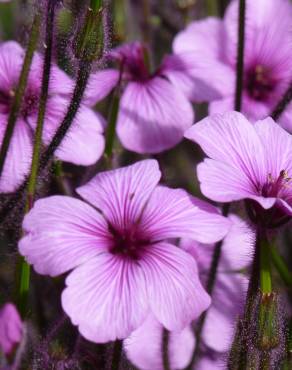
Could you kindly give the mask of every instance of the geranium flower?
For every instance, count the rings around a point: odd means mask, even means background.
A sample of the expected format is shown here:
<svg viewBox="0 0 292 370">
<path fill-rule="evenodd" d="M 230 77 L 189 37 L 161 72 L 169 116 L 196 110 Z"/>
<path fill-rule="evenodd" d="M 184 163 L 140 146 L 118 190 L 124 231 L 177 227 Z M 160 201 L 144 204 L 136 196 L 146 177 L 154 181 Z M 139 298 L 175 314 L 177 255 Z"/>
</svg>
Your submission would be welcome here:
<svg viewBox="0 0 292 370">
<path fill-rule="evenodd" d="M 220 259 L 214 291 L 212 297 L 212 303 L 208 310 L 202 333 L 202 340 L 201 347 L 203 354 L 193 369 L 205 370 L 224 368 L 224 360 L 233 340 L 235 321 L 242 312 L 244 304 L 244 298 L 248 283 L 248 279 L 238 271 L 247 267 L 251 261 L 254 241 L 254 235 L 251 229 L 235 215 L 228 216 L 232 222 L 232 226 L 222 245 L 222 254 Z M 124 346 L 127 356 L 134 365 L 143 370 L 163 370 L 163 327 L 151 314 L 143 325 L 133 332 L 124 342 Z M 186 368 L 190 363 L 196 344 L 193 327 L 189 326 L 180 331 L 173 331 L 168 333 L 168 356 L 171 370 L 182 369 Z M 198 265 L 201 280 L 206 284 L 206 279 L 211 265 L 212 255 L 214 251 L 214 245 L 197 243 L 191 240 L 183 240 L 181 247 L 193 256 Z M 213 206 L 212 212 L 217 213 Z"/>
<path fill-rule="evenodd" d="M 66 279 L 66 288 L 62 295 L 63 308 L 84 337 L 95 342 L 105 342 L 128 336 L 144 322 L 149 313 L 153 314 L 157 320 L 170 330 L 180 330 L 201 314 L 210 304 L 210 298 L 202 287 L 198 277 L 196 262 L 185 252 L 173 244 L 172 239 L 180 237 L 189 237 L 206 243 L 213 242 L 224 237 L 230 226 L 230 221 L 220 215 L 209 213 L 199 208 L 195 199 L 182 190 L 169 188 L 157 185 L 161 175 L 156 160 L 145 160 L 124 168 L 98 174 L 87 184 L 77 189 L 77 193 L 91 205 L 80 200 L 64 196 L 54 196 L 37 201 L 31 211 L 25 216 L 23 227 L 27 235 L 19 242 L 19 251 L 38 273 L 54 276 L 73 270 Z"/>
<path fill-rule="evenodd" d="M 246 9 L 246 20 L 244 66 L 244 83 L 242 111 L 250 120 L 255 121 L 269 116 L 292 81 L 292 45 L 291 41 L 292 5 L 288 0 L 247 0 Z M 169 76 L 177 86 L 181 86 L 191 100 L 196 101 L 213 101 L 209 106 L 209 113 L 221 113 L 234 109 L 234 102 L 238 29 L 238 0 L 232 1 L 227 9 L 223 20 L 212 17 L 190 23 L 187 28 L 176 36 L 173 46 L 174 52 L 179 55 L 185 68 Z M 292 104 L 290 104 L 280 120 L 282 125 L 292 132 Z"/>
<path fill-rule="evenodd" d="M 200 145 L 204 151 L 210 158 L 204 160 L 204 162 L 198 165 L 197 172 L 203 194 L 213 200 L 220 202 L 230 202 L 245 199 L 249 199 L 258 203 L 262 207 L 258 207 L 256 203 L 252 202 L 254 212 L 259 216 L 263 209 L 269 210 L 273 207 L 279 210 L 279 214 L 274 210 L 268 214 L 264 213 L 264 222 L 269 223 L 283 217 L 292 215 L 292 189 L 290 177 L 292 173 L 292 137 L 269 117 L 252 125 L 242 114 L 235 112 L 229 112 L 208 117 L 196 124 L 186 132 L 185 136 Z"/>
<path fill-rule="evenodd" d="M 194 113 L 191 105 L 182 93 L 167 79 L 167 70 L 172 67 L 164 64 L 154 72 L 152 74 L 145 62 L 146 48 L 138 42 L 133 43 L 126 44 L 114 50 L 110 55 L 110 59 L 119 62 L 122 70 L 122 83 L 124 90 L 121 97 L 117 125 L 117 134 L 123 146 L 128 149 L 140 153 L 157 153 L 171 148 L 180 142 L 183 138 L 183 133 L 194 121 Z M 102 99 L 109 94 L 114 87 L 118 84 L 120 71 L 113 69 L 107 69 L 97 73 L 91 78 L 90 87 L 91 93 L 95 101 Z"/>
<path fill-rule="evenodd" d="M 0 192 L 13 192 L 20 185 L 30 170 L 34 133 L 37 121 L 38 105 L 41 87 L 42 73 L 42 59 L 37 53 L 33 60 L 21 109 L 7 155 L 0 181 Z M 56 152 L 57 158 L 79 165 L 89 165 L 95 163 L 102 154 L 104 146 L 104 139 L 102 134 L 104 122 L 101 116 L 89 109 L 88 105 L 82 104 L 78 112 L 77 117 L 67 135 Z M 12 101 L 22 65 L 24 56 L 24 52 L 20 45 L 11 41 L 0 44 L 0 143 L 3 139 Z M 51 76 L 43 136 L 43 141 L 45 145 L 49 143 L 61 122 L 65 114 L 70 101 L 74 85 L 72 80 L 62 71 L 57 67 L 53 65 Z"/>
<path fill-rule="evenodd" d="M 12 303 L 6 303 L 0 310 L 0 351 L 7 355 L 14 349 L 15 345 L 21 341 L 23 332 L 23 325 L 17 310 Z"/>
</svg>

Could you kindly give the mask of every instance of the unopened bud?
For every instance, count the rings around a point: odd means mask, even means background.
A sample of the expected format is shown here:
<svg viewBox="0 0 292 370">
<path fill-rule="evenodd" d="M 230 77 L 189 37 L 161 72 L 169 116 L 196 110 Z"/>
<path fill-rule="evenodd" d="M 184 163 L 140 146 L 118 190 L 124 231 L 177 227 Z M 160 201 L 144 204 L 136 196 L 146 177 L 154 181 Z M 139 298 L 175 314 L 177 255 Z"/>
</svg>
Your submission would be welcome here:
<svg viewBox="0 0 292 370">
<path fill-rule="evenodd" d="M 278 296 L 274 293 L 267 294 L 262 294 L 260 298 L 258 315 L 257 330 L 257 337 L 256 346 L 261 350 L 265 351 L 270 350 L 278 346 L 280 341 L 279 334 L 280 331 L 279 326 L 278 303 Z"/>
</svg>

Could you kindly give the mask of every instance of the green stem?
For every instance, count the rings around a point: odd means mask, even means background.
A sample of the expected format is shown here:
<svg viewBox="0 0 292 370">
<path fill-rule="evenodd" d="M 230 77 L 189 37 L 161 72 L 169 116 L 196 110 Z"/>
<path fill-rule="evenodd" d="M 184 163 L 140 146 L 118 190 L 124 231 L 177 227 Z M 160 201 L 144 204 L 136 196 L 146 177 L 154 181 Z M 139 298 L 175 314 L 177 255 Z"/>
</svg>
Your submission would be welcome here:
<svg viewBox="0 0 292 370">
<path fill-rule="evenodd" d="M 46 46 L 44 60 L 42 80 L 41 93 L 38 111 L 37 124 L 35 135 L 31 168 L 27 189 L 26 207 L 25 212 L 27 212 L 32 208 L 35 194 L 40 152 L 41 148 L 42 140 L 43 125 L 45 116 L 46 106 L 48 95 L 51 67 L 52 55 L 54 22 L 56 2 L 53 0 L 49 0 L 46 18 L 46 33 L 45 42 Z M 24 317 L 26 313 L 30 281 L 30 265 L 20 256 L 20 265 L 18 299 L 20 312 Z"/>
<path fill-rule="evenodd" d="M 273 246 L 270 246 L 270 254 L 273 264 L 276 268 L 278 272 L 284 283 L 288 286 L 292 286 L 292 274 L 289 270 L 283 258 L 278 252 L 275 246 L 271 245 Z"/>
<path fill-rule="evenodd" d="M 122 351 L 122 340 L 116 340 L 114 344 L 112 360 L 111 366 L 111 370 L 118 370 L 120 366 Z"/>
<path fill-rule="evenodd" d="M 110 159 L 112 155 L 115 137 L 116 127 L 119 109 L 120 101 L 120 94 L 122 78 L 123 70 L 123 64 L 122 62 L 120 69 L 119 80 L 113 94 L 108 121 L 108 128 L 106 132 L 105 154 L 109 159 Z"/>
<path fill-rule="evenodd" d="M 29 41 L 21 71 L 18 83 L 15 91 L 15 95 L 11 107 L 7 125 L 1 147 L 0 152 L 0 176 L 1 176 L 9 147 L 13 134 L 16 123 L 21 107 L 22 102 L 26 87 L 29 73 L 31 65 L 34 52 L 37 46 L 40 30 L 41 14 L 37 11 L 35 15 L 31 30 L 30 35 Z"/>
<path fill-rule="evenodd" d="M 260 284 L 261 292 L 264 294 L 270 294 L 272 291 L 272 282 L 271 271 L 270 250 L 270 246 L 268 240 L 265 238 L 261 241 L 260 246 Z"/>
<path fill-rule="evenodd" d="M 239 8 L 238 19 L 239 19 L 238 26 L 238 41 L 237 56 L 236 79 L 235 102 L 234 110 L 241 111 L 242 97 L 243 84 L 244 62 L 244 54 L 245 32 L 245 20 L 246 4 L 246 0 L 240 0 L 239 4 Z"/>
</svg>

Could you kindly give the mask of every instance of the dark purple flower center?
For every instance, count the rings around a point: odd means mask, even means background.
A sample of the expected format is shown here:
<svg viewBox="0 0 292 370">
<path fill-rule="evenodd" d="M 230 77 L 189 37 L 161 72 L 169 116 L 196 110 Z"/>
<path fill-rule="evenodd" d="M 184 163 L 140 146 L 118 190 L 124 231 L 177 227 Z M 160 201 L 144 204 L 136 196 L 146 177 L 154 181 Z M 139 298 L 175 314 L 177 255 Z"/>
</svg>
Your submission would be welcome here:
<svg viewBox="0 0 292 370">
<path fill-rule="evenodd" d="M 123 256 L 128 257 L 131 259 L 138 260 L 141 256 L 143 252 L 144 248 L 150 244 L 150 240 L 137 229 L 135 228 L 129 230 L 118 231 L 115 229 L 110 229 L 113 237 L 113 244 L 109 251 L 113 254 L 119 254 Z"/>
<path fill-rule="evenodd" d="M 25 94 L 23 98 L 22 104 L 20 112 L 21 116 L 25 118 L 37 112 L 39 95 L 38 92 L 28 88 L 25 93 Z M 12 89 L 8 91 L 0 90 L 0 113 L 5 114 L 9 114 L 14 96 L 16 92 Z"/>
<path fill-rule="evenodd" d="M 271 75 L 271 71 L 267 68 L 259 64 L 254 67 L 248 70 L 246 74 L 245 83 L 245 87 L 250 97 L 256 100 L 260 101 L 264 101 L 268 99 L 270 94 L 272 93 L 275 87 L 275 81 Z"/>
<path fill-rule="evenodd" d="M 287 171 L 283 170 L 281 170 L 279 176 L 275 179 L 269 174 L 267 183 L 263 186 L 262 191 L 262 195 L 265 197 L 275 197 L 279 196 L 280 192 L 284 189 L 289 186 L 291 186 L 291 180 L 292 180 L 288 175 Z"/>
</svg>

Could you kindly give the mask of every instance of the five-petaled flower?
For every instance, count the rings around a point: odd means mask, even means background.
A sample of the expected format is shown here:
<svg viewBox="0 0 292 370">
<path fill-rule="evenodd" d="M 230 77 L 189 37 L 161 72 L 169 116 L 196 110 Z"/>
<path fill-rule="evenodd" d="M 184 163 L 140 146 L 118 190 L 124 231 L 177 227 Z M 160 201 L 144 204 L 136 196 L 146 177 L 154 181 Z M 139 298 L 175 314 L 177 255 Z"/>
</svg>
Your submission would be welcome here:
<svg viewBox="0 0 292 370">
<path fill-rule="evenodd" d="M 145 160 L 124 168 L 100 173 L 85 185 L 77 189 L 77 193 L 91 205 L 80 200 L 64 196 L 54 196 L 37 201 L 32 209 L 25 217 L 23 224 L 26 235 L 19 243 L 19 251 L 38 273 L 54 276 L 73 270 L 66 279 L 66 287 L 62 295 L 63 308 L 84 337 L 95 342 L 104 342 L 126 337 L 141 325 L 150 312 L 164 326 L 170 330 L 180 330 L 201 314 L 210 304 L 210 298 L 203 288 L 199 280 L 196 261 L 174 244 L 175 238 L 186 237 L 205 243 L 211 243 L 221 239 L 225 236 L 231 225 L 228 219 L 218 214 L 211 213 L 201 208 L 201 202 L 181 189 L 172 189 L 158 185 L 161 174 L 156 160 Z"/>
<path fill-rule="evenodd" d="M 292 79 L 292 44 L 291 40 L 292 6 L 289 0 L 267 0 L 263 1 L 247 0 L 246 9 L 245 45 L 244 52 L 244 81 L 242 111 L 250 120 L 255 121 L 269 116 L 291 83 Z M 181 67 L 169 76 L 177 86 L 181 86 L 191 100 L 195 101 L 211 101 L 209 108 L 210 113 L 221 113 L 234 109 L 234 99 L 235 87 L 238 32 L 238 0 L 232 1 L 227 9 L 223 20 L 212 17 L 190 23 L 187 28 L 176 36 L 173 46 L 174 52 L 181 57 Z M 292 104 L 290 104 L 280 119 L 280 123 L 289 131 L 292 132 Z"/>
<path fill-rule="evenodd" d="M 140 153 L 157 153 L 171 148 L 182 140 L 184 131 L 191 126 L 194 121 L 194 114 L 192 106 L 184 95 L 167 77 L 168 71 L 172 69 L 172 65 L 164 62 L 155 72 L 151 73 L 145 61 L 147 50 L 140 42 L 133 42 L 114 49 L 109 55 L 110 59 L 119 62 L 122 75 L 121 82 L 124 88 L 120 102 L 117 125 L 117 134 L 124 147 L 130 150 Z M 93 75 L 90 81 L 89 88 L 95 101 L 102 99 L 119 83 L 120 70 L 108 68 Z"/>
<path fill-rule="evenodd" d="M 250 215 L 254 221 L 259 221 L 258 216 L 268 226 L 275 226 L 289 219 L 292 214 L 292 166 L 292 137 L 269 117 L 254 124 L 250 123 L 240 112 L 229 112 L 222 114 L 216 114 L 204 119 L 189 129 L 184 136 L 199 144 L 209 157 L 198 165 L 197 172 L 203 194 L 214 201 L 223 202 L 230 202 L 245 199 L 251 200 L 250 204 Z"/>
<path fill-rule="evenodd" d="M 4 165 L 0 180 L 0 192 L 8 193 L 16 190 L 30 170 L 34 132 L 37 122 L 38 106 L 41 87 L 43 61 L 39 54 L 35 54 L 32 64 L 20 112 Z M 103 129 L 104 121 L 100 115 L 89 108 L 90 104 L 85 98 L 76 118 L 67 135 L 56 152 L 57 158 L 79 165 L 90 165 L 95 163 L 102 154 L 104 147 Z M 24 51 L 18 43 L 10 41 L 0 44 L 0 142 L 2 142 L 7 125 L 8 118 L 24 57 Z M 43 141 L 45 145 L 49 144 L 54 134 L 62 121 L 70 101 L 74 86 L 73 81 L 61 70 L 53 64 L 50 80 L 43 136 Z M 86 98 L 90 99 L 90 90 L 86 94 Z"/>
</svg>

